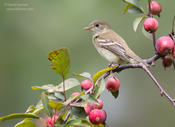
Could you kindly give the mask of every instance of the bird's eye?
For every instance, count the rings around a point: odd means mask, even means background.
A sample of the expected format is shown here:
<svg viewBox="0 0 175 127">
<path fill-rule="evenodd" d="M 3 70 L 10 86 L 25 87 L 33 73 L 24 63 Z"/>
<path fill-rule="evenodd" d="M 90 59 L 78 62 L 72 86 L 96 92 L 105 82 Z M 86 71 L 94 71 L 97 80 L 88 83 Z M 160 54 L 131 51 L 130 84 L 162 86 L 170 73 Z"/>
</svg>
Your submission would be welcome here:
<svg viewBox="0 0 175 127">
<path fill-rule="evenodd" d="M 99 27 L 99 24 L 94 25 L 97 27 Z"/>
</svg>

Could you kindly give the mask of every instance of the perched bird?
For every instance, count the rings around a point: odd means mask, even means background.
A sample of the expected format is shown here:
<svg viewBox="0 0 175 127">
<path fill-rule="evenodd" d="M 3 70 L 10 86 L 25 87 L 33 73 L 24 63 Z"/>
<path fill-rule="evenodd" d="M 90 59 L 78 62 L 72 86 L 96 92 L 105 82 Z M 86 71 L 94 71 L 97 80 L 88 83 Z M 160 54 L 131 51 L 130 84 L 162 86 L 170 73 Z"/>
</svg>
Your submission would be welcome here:
<svg viewBox="0 0 175 127">
<path fill-rule="evenodd" d="M 100 54 L 110 62 L 113 64 L 133 63 L 141 63 L 146 64 L 143 60 L 143 59 L 136 55 L 128 46 L 124 39 L 111 29 L 109 25 L 105 22 L 101 20 L 94 20 L 96 21 L 92 21 L 88 26 L 83 29 L 92 31 L 93 35 L 93 36 L 92 40 L 95 47 Z"/>
</svg>

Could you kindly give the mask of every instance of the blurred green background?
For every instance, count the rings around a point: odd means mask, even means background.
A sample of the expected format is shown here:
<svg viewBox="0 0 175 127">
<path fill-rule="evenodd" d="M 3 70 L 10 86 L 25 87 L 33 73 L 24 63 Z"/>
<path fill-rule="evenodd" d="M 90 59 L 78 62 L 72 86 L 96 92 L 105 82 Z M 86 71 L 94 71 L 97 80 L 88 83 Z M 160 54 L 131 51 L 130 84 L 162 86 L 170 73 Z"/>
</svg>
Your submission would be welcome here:
<svg viewBox="0 0 175 127">
<path fill-rule="evenodd" d="M 91 42 L 91 34 L 88 32 L 81 29 L 93 20 L 98 19 L 102 19 L 109 23 L 115 31 L 119 33 L 128 43 L 129 46 L 140 56 L 144 58 L 151 57 L 154 53 L 154 49 L 151 40 L 147 39 L 140 31 L 134 32 L 132 28 L 132 22 L 138 15 L 127 14 L 123 15 L 123 9 L 125 5 L 121 0 L 47 0 L 1 0 L 0 3 L 0 117 L 11 113 L 20 112 L 24 112 L 30 104 L 35 104 L 39 99 L 40 95 L 40 91 L 33 91 L 31 88 L 32 85 L 41 85 L 51 83 L 56 84 L 61 81 L 58 75 L 49 67 L 49 63 L 47 58 L 50 51 L 63 47 L 67 47 L 70 49 L 71 61 L 71 72 L 69 78 L 73 72 L 80 73 L 87 71 L 93 74 L 97 71 L 107 66 L 108 62 L 101 57 L 96 51 Z M 101 98 L 104 103 L 104 108 L 107 113 L 107 124 L 111 127 L 163 127 L 167 126 L 171 127 L 175 126 L 175 110 L 171 103 L 165 98 L 160 98 L 160 92 L 154 84 L 145 73 L 145 72 L 139 69 L 130 69 L 124 71 L 117 75 L 121 82 L 120 94 L 117 100 L 114 99 L 109 92 L 105 91 Z M 174 0 L 159 0 L 163 8 L 163 10 L 159 19 L 159 28 L 156 34 L 157 36 L 166 35 L 171 31 L 173 15 L 175 15 Z M 175 96 L 175 73 L 172 66 L 165 71 L 161 64 L 160 60 L 156 62 L 156 67 L 152 68 L 151 70 L 158 80 L 173 98 Z M 11 127 L 19 120 L 12 120 L 0 123 L 0 127 Z M 146 11 L 147 5 L 147 0 L 141 1 Z"/>
</svg>

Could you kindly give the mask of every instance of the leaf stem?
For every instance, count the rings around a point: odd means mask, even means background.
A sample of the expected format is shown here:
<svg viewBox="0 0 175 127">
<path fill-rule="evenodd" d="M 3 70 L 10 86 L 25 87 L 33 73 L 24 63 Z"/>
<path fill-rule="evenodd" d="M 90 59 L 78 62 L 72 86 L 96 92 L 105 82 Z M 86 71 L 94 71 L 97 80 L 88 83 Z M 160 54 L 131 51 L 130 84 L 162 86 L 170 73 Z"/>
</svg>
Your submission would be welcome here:
<svg viewBox="0 0 175 127">
<path fill-rule="evenodd" d="M 66 98 L 65 85 L 65 78 L 63 74 L 62 78 L 63 82 L 63 86 L 64 98 L 65 102 L 67 99 Z"/>
</svg>

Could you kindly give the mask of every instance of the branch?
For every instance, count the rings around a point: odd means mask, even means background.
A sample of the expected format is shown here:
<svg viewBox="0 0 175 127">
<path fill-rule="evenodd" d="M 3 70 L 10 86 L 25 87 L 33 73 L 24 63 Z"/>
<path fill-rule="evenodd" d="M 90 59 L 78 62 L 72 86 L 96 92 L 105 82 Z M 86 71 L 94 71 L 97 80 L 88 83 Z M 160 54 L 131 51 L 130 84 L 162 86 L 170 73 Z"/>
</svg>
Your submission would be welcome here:
<svg viewBox="0 0 175 127">
<path fill-rule="evenodd" d="M 175 100 L 169 96 L 169 95 L 162 87 L 155 78 L 152 74 L 148 69 L 146 66 L 142 66 L 142 67 L 144 70 L 154 82 L 156 85 L 160 90 L 161 96 L 163 96 L 164 95 L 173 105 L 175 108 Z"/>
<path fill-rule="evenodd" d="M 175 108 L 175 100 L 169 96 L 169 95 L 162 87 L 158 82 L 156 79 L 145 65 L 141 63 L 136 63 L 138 64 L 125 64 L 118 67 L 112 70 L 113 73 L 116 72 L 118 73 L 122 71 L 123 70 L 131 68 L 140 68 L 144 70 L 153 81 L 158 88 L 159 88 L 161 95 L 162 96 L 164 95 L 173 105 Z M 156 61 L 160 58 L 162 57 L 158 54 L 157 54 L 152 57 L 144 60 L 145 62 L 151 66 Z M 107 72 L 104 76 L 103 78 L 105 78 L 109 76 L 110 74 L 110 72 Z"/>
<path fill-rule="evenodd" d="M 121 65 L 111 71 L 113 72 L 117 72 L 118 73 L 123 70 L 131 68 L 142 68 L 142 67 L 140 63 L 136 64 L 127 64 Z M 154 65 L 155 61 L 156 61 L 160 58 L 162 57 L 158 54 L 157 54 L 152 57 L 144 60 L 144 62 L 151 66 L 152 65 Z M 104 76 L 104 78 L 108 77 L 110 74 L 110 72 L 107 72 Z"/>
</svg>

